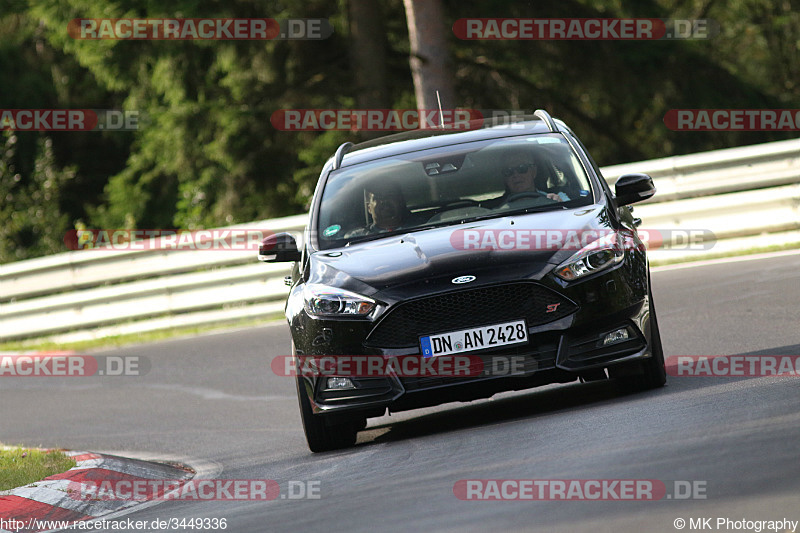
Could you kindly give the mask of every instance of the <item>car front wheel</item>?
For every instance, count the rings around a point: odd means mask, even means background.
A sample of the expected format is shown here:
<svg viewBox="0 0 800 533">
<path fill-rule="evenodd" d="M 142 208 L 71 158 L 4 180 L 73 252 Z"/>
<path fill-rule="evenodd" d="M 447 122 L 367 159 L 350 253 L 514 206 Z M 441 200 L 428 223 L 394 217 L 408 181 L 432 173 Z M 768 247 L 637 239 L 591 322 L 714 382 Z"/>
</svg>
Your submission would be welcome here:
<svg viewBox="0 0 800 533">
<path fill-rule="evenodd" d="M 308 445 L 311 451 L 317 453 L 350 447 L 356 443 L 357 432 L 365 426 L 363 419 L 339 419 L 323 417 L 313 413 L 309 399 L 309 393 L 305 390 L 306 384 L 304 378 L 298 377 L 296 382 L 302 422 Z"/>
<path fill-rule="evenodd" d="M 619 369 L 609 368 L 610 377 L 616 377 L 621 388 L 625 392 L 637 392 L 662 387 L 666 381 L 666 372 L 662 345 L 653 298 L 651 289 L 648 293 L 649 306 L 650 338 L 651 357 L 643 361 L 636 363 L 638 369 L 623 368 Z"/>
</svg>

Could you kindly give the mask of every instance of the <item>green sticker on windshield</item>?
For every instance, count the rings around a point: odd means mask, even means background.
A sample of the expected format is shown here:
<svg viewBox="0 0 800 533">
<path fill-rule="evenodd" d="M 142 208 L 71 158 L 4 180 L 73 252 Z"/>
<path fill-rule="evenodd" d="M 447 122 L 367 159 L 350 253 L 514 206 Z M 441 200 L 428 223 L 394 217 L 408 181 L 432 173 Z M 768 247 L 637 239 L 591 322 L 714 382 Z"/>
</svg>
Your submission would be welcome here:
<svg viewBox="0 0 800 533">
<path fill-rule="evenodd" d="M 337 224 L 336 225 L 332 225 L 328 227 L 323 231 L 323 235 L 326 237 L 330 237 L 336 234 L 341 230 L 341 226 Z"/>
</svg>

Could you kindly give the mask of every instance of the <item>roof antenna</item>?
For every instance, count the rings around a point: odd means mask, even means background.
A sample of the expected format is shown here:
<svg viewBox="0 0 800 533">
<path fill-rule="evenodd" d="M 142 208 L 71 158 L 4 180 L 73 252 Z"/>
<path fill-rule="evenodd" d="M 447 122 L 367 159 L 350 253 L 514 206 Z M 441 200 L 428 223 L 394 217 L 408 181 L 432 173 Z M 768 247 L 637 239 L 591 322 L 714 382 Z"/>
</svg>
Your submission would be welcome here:
<svg viewBox="0 0 800 533">
<path fill-rule="evenodd" d="M 439 90 L 436 90 L 436 94 L 438 103 L 439 112 L 440 124 L 440 128 L 443 129 L 445 128 L 441 100 Z"/>
</svg>

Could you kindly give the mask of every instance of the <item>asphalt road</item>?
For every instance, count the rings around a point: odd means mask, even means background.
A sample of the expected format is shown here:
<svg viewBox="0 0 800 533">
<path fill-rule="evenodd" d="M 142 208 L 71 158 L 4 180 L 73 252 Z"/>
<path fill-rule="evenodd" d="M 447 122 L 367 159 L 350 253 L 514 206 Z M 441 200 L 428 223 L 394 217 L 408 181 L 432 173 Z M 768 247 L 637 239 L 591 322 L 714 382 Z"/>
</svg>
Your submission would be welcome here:
<svg viewBox="0 0 800 533">
<path fill-rule="evenodd" d="M 292 379 L 273 375 L 268 364 L 273 357 L 290 353 L 287 326 L 278 324 L 253 329 L 130 347 L 105 354 L 146 357 L 152 369 L 145 376 L 74 378 L 0 378 L 0 442 L 85 450 L 148 453 L 155 456 L 178 456 L 217 468 L 216 477 L 228 479 L 275 479 L 285 494 L 290 481 L 318 482 L 319 499 L 257 501 L 165 502 L 128 515 L 138 520 L 190 517 L 227 518 L 228 531 L 472 531 L 505 530 L 564 532 L 583 531 L 676 531 L 674 520 L 697 518 L 729 518 L 733 520 L 800 519 L 800 396 L 797 377 L 724 378 L 716 377 L 670 377 L 664 389 L 621 397 L 610 383 L 575 384 L 500 395 L 488 400 L 404 413 L 372 420 L 353 450 L 311 455 L 304 441 Z M 800 354 L 800 254 L 653 272 L 654 293 L 666 355 L 758 354 L 791 355 Z M 676 480 L 691 482 L 704 489 L 705 499 L 638 501 L 461 501 L 452 492 L 458 479 L 514 479 L 651 479 L 663 481 L 671 494 Z"/>
</svg>

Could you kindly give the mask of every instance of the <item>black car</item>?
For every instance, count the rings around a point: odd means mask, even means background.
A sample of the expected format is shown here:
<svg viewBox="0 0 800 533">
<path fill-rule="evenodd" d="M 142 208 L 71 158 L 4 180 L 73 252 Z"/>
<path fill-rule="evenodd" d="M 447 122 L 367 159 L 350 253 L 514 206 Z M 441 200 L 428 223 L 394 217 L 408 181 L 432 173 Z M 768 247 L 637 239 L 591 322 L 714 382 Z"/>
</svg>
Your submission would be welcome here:
<svg viewBox="0 0 800 533">
<path fill-rule="evenodd" d="M 541 110 L 516 122 L 486 122 L 472 130 L 432 129 L 397 134 L 356 145 L 346 142 L 324 166 L 311 205 L 309 222 L 300 249 L 294 236 L 286 232 L 264 239 L 258 257 L 267 262 L 295 261 L 285 313 L 291 329 L 300 410 L 309 447 L 314 453 L 353 445 L 368 418 L 395 411 L 488 397 L 501 391 L 518 390 L 546 384 L 614 379 L 627 391 L 657 388 L 665 383 L 664 360 L 650 285 L 649 264 L 629 206 L 656 193 L 651 177 L 640 173 L 619 177 L 613 194 L 590 155 L 568 126 Z M 356 365 L 357 358 L 371 358 L 375 366 Z"/>
</svg>

